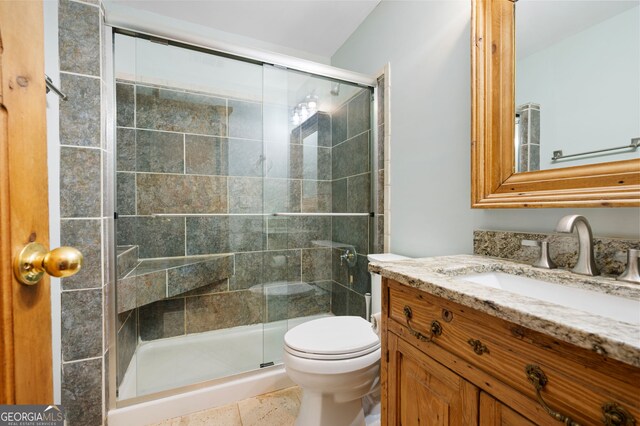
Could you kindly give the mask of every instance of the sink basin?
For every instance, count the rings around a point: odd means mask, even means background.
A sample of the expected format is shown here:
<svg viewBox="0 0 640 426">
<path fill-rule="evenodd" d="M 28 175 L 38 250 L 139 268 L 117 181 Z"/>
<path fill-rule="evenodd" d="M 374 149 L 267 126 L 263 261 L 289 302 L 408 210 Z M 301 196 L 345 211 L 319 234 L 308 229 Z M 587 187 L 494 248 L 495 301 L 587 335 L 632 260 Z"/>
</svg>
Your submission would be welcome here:
<svg viewBox="0 0 640 426">
<path fill-rule="evenodd" d="M 544 281 L 521 276 L 508 274 L 503 272 L 489 272 L 459 276 L 460 279 L 482 285 L 560 305 L 635 325 L 640 325 L 640 300 L 636 300 Z"/>
</svg>

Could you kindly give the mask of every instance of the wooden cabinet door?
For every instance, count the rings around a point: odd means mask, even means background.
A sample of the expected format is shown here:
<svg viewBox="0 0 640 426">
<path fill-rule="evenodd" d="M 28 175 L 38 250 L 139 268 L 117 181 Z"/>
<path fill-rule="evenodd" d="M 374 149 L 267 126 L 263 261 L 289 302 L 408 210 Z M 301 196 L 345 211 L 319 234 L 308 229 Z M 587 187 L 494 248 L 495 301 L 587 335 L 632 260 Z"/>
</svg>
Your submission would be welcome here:
<svg viewBox="0 0 640 426">
<path fill-rule="evenodd" d="M 51 339 L 51 304 L 49 278 L 45 276 L 39 284 L 28 286 L 19 283 L 13 273 L 13 259 L 27 243 L 37 241 L 45 246 L 49 245 L 48 190 L 47 161 L 43 7 L 41 1 L 0 1 L 0 404 L 49 404 L 53 402 L 52 352 Z"/>
<path fill-rule="evenodd" d="M 476 387 L 392 333 L 388 333 L 389 358 L 388 379 L 388 412 L 387 425 L 418 426 L 478 425 L 478 403 L 479 391 Z"/>
<path fill-rule="evenodd" d="M 480 416 L 479 426 L 535 426 L 536 424 L 510 408 L 486 393 L 482 392 L 480 394 Z M 552 421 L 549 417 L 550 423 Z"/>
</svg>

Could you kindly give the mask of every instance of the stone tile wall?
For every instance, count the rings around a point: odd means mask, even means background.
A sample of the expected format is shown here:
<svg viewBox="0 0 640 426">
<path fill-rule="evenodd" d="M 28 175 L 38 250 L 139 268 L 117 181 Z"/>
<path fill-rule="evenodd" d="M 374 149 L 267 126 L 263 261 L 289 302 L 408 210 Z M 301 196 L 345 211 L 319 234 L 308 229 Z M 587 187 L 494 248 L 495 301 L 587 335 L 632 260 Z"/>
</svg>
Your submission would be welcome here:
<svg viewBox="0 0 640 426">
<path fill-rule="evenodd" d="M 331 249 L 316 247 L 313 240 L 331 240 L 331 219 L 325 217 L 283 218 L 269 217 L 274 212 L 331 211 L 331 159 L 330 116 L 321 112 L 294 130 L 289 140 L 262 142 L 262 104 L 133 83 L 129 81 L 117 81 L 117 237 L 119 246 L 138 246 L 140 259 L 223 253 L 235 253 L 235 275 L 228 279 L 120 314 L 118 380 L 122 379 L 139 339 L 148 340 L 309 315 L 330 311 Z M 219 215 L 203 217 L 152 217 L 157 213 L 211 213 Z M 298 291 L 299 287 L 273 283 L 298 283 L 303 280 L 311 285 L 304 291 Z M 284 170 L 273 167 L 273 163 L 285 164 Z"/>
<path fill-rule="evenodd" d="M 332 211 L 354 213 L 383 212 L 383 185 L 378 186 L 378 206 L 373 206 L 371 195 L 371 180 L 380 178 L 384 163 L 383 149 L 378 149 L 378 170 L 372 170 L 371 151 L 371 92 L 367 89 L 363 89 L 332 114 Z M 333 248 L 332 253 L 332 312 L 337 315 L 354 315 L 365 316 L 366 308 L 364 294 L 371 291 L 370 276 L 367 269 L 368 265 L 367 255 L 372 250 L 382 251 L 383 230 L 377 226 L 383 226 L 383 216 L 370 217 L 333 217 L 331 223 L 332 241 L 353 246 L 358 254 L 356 265 L 352 268 L 339 258 L 344 252 L 344 248 Z M 379 232 L 378 246 L 374 247 L 374 232 Z M 382 126 L 378 133 L 384 135 Z M 378 125 L 384 126 L 382 119 Z"/>
<path fill-rule="evenodd" d="M 76 247 L 84 254 L 84 266 L 77 275 L 62 280 L 61 310 L 62 386 L 61 398 L 68 425 L 99 425 L 105 421 L 107 402 L 107 362 L 109 354 L 107 341 L 106 298 L 114 279 L 107 255 L 109 242 L 108 236 L 113 226 L 113 200 L 107 194 L 112 193 L 109 180 L 101 177 L 110 175 L 109 159 L 113 152 L 106 135 L 103 95 L 106 90 L 102 52 L 102 33 L 104 14 L 100 3 L 60 0 L 58 4 L 58 31 L 61 90 L 68 95 L 68 101 L 60 101 L 60 222 L 61 244 Z"/>
</svg>

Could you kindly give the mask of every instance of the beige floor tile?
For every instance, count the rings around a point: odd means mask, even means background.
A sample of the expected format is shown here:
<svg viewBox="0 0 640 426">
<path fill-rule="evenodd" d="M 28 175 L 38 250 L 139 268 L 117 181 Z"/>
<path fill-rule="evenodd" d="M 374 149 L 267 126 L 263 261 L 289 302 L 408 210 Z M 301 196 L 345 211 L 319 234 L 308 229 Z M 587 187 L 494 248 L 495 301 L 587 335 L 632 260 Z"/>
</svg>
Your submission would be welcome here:
<svg viewBox="0 0 640 426">
<path fill-rule="evenodd" d="M 283 390 L 240 401 L 238 405 L 243 426 L 284 426 L 293 425 L 298 413 L 300 402 L 296 388 L 289 388 Z"/>
</svg>

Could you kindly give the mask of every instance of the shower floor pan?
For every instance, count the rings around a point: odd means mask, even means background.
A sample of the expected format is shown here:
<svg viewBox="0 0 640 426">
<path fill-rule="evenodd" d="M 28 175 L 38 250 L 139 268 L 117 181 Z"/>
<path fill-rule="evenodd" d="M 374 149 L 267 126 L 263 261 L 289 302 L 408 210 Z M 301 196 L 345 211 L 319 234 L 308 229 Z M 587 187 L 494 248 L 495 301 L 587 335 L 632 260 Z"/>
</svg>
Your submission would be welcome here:
<svg viewBox="0 0 640 426">
<path fill-rule="evenodd" d="M 268 323 L 237 327 L 141 343 L 136 350 L 118 390 L 118 400 L 127 399 L 233 375 L 259 369 L 261 364 L 265 362 L 281 363 L 283 351 L 283 337 L 287 330 L 309 320 L 332 315 L 327 313 Z"/>
</svg>

